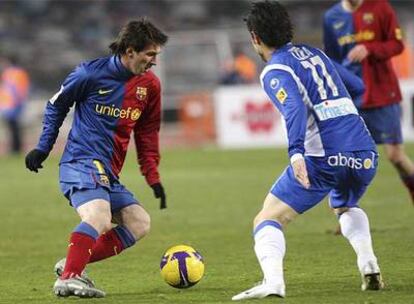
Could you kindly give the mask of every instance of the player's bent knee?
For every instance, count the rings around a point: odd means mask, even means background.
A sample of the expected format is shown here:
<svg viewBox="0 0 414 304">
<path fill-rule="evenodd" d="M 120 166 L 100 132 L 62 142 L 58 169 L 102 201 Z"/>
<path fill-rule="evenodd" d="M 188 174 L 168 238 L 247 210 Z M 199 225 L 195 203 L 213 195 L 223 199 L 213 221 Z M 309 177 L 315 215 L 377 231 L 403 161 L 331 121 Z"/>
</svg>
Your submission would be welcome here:
<svg viewBox="0 0 414 304">
<path fill-rule="evenodd" d="M 135 227 L 136 232 L 133 234 L 137 236 L 137 239 L 143 238 L 145 236 L 150 232 L 151 222 L 150 217 L 146 212 L 146 214 L 145 216 L 141 216 L 140 220 L 136 222 L 136 229 Z"/>
<path fill-rule="evenodd" d="M 280 225 L 285 226 L 293 220 L 298 214 L 295 210 L 275 196 L 273 194 L 269 193 L 264 202 L 262 210 L 257 215 L 254 220 L 254 226 L 256 226 L 262 222 L 266 220 L 272 220 L 277 221 Z"/>
<path fill-rule="evenodd" d="M 90 216 L 82 218 L 82 222 L 83 221 L 87 223 L 96 229 L 99 234 L 101 234 L 108 231 L 112 229 L 111 217 L 109 216 Z"/>
<path fill-rule="evenodd" d="M 128 227 L 128 228 L 134 235 L 136 239 L 137 240 L 142 238 L 149 233 L 151 224 L 151 220 L 149 214 L 141 207 L 137 208 L 134 208 L 134 211 L 129 213 L 128 216 L 123 217 L 125 218 L 124 224 Z"/>
<path fill-rule="evenodd" d="M 86 203 L 78 207 L 77 211 L 82 221 L 87 223 L 93 227 L 97 230 L 99 234 L 108 231 L 112 228 L 111 219 L 112 217 L 109 202 L 100 199 L 96 199 Z"/>
</svg>

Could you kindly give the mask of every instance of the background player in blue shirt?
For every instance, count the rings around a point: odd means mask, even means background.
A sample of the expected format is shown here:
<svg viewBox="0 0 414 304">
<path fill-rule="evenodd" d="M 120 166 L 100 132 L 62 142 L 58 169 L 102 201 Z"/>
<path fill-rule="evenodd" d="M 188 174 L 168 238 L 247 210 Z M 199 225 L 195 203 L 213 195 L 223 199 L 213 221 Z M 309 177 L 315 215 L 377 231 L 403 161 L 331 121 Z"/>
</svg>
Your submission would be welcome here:
<svg viewBox="0 0 414 304">
<path fill-rule="evenodd" d="M 290 19 L 284 7 L 274 0 L 254 3 L 246 19 L 254 49 L 267 64 L 261 75 L 262 86 L 283 117 L 286 124 L 288 139 L 288 152 L 291 163 L 273 185 L 265 199 L 263 207 L 254 220 L 254 228 L 255 252 L 264 275 L 262 283 L 233 297 L 232 300 L 240 300 L 266 297 L 270 295 L 285 297 L 285 286 L 283 274 L 283 260 L 285 253 L 285 239 L 282 229 L 298 215 L 310 209 L 328 195 L 332 207 L 338 209 L 340 226 L 343 234 L 348 240 L 357 254 L 357 264 L 362 277 L 362 290 L 377 290 L 383 287 L 379 266 L 373 251 L 368 218 L 364 211 L 358 207 L 358 202 L 375 175 L 377 166 L 377 156 L 375 144 L 353 103 L 351 98 L 332 62 L 322 51 L 306 45 L 295 45 L 291 43 L 293 33 Z"/>
<path fill-rule="evenodd" d="M 168 37 L 145 18 L 137 21 L 131 21 L 121 30 L 117 38 L 110 46 L 112 56 L 81 63 L 66 79 L 57 93 L 48 101 L 44 116 L 42 133 L 37 147 L 26 155 L 26 165 L 29 170 L 37 172 L 52 149 L 63 121 L 72 106 L 76 103 L 73 123 L 60 164 L 59 178 L 62 192 L 76 210 L 82 222 L 75 228 L 71 235 L 66 259 L 61 260 L 55 267 L 58 278 L 53 286 L 56 296 L 103 297 L 105 293 L 95 287 L 84 271 L 86 264 L 104 259 L 117 254 L 134 244 L 148 233 L 150 222 L 149 215 L 128 190 L 119 181 L 118 177 L 125 159 L 131 134 L 133 132 L 141 171 L 154 191 L 155 196 L 161 199 L 161 208 L 165 208 L 165 194 L 157 168 L 160 160 L 159 149 L 159 133 L 161 117 L 161 96 L 159 79 L 149 70 L 156 62 L 156 58 Z M 112 229 L 111 220 L 119 225 Z"/>
</svg>

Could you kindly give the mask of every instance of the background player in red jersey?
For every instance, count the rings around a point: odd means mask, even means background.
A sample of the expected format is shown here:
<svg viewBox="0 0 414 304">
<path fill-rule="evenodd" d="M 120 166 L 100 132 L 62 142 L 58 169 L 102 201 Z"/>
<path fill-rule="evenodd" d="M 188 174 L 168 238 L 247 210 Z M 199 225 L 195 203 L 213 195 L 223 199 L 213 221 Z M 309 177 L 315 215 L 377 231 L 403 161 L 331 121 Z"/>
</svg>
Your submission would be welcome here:
<svg viewBox="0 0 414 304">
<path fill-rule="evenodd" d="M 383 144 L 386 157 L 388 158 L 397 170 L 402 180 L 409 191 L 414 205 L 414 166 L 404 150 L 400 123 L 401 113 L 400 102 L 402 98 L 397 78 L 391 63 L 391 58 L 401 53 L 403 49 L 402 36 L 394 10 L 386 0 L 371 1 L 367 0 L 343 0 L 325 12 L 324 20 L 324 42 L 326 53 L 332 58 L 361 77 L 364 82 L 366 89 L 359 111 L 377 144 Z"/>
<path fill-rule="evenodd" d="M 59 129 L 71 106 L 76 103 L 73 123 L 60 164 L 59 180 L 62 192 L 76 210 L 82 222 L 75 228 L 70 237 L 67 257 L 54 267 L 58 277 L 54 285 L 54 292 L 57 296 L 102 297 L 106 294 L 95 287 L 93 282 L 86 276 L 84 270 L 87 263 L 96 262 L 117 254 L 133 245 L 148 233 L 150 225 L 150 217 L 130 192 L 119 182 L 119 174 L 125 159 L 131 134 L 133 132 L 141 170 L 156 197 L 161 199 L 161 208 L 165 208 L 165 194 L 158 171 L 159 158 L 159 133 L 161 117 L 161 92 L 159 79 L 149 69 L 156 64 L 156 59 L 168 37 L 146 19 L 131 21 L 122 29 L 117 38 L 110 46 L 113 55 L 82 63 L 66 78 L 59 91 L 47 103 L 43 123 L 43 130 L 37 147 L 26 155 L 26 168 L 35 172 L 42 167 L 42 162 L 46 159 L 56 140 Z M 112 227 L 111 221 L 116 223 L 117 227 Z"/>
</svg>

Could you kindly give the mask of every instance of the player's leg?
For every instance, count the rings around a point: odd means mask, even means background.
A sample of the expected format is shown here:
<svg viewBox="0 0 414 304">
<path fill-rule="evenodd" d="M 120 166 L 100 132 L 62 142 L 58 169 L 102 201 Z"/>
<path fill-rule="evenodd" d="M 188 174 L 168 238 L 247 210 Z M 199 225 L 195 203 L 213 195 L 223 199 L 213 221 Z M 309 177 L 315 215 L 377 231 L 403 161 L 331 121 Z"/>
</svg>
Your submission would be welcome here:
<svg viewBox="0 0 414 304">
<path fill-rule="evenodd" d="M 112 215 L 112 219 L 117 225 L 99 237 L 92 251 L 92 254 L 89 261 L 90 263 L 102 260 L 118 254 L 135 244 L 137 240 L 141 239 L 149 232 L 150 226 L 150 216 L 134 197 L 123 185 L 118 182 L 116 182 L 112 185 L 110 194 Z"/>
<path fill-rule="evenodd" d="M 414 164 L 407 155 L 402 144 L 403 142 L 400 118 L 401 118 L 401 106 L 397 104 L 370 110 L 362 110 L 360 114 L 364 119 L 369 130 L 376 144 L 384 145 L 384 151 L 387 158 L 397 170 L 404 184 L 410 192 L 413 205 L 414 203 Z"/>
<path fill-rule="evenodd" d="M 387 158 L 394 166 L 398 172 L 402 181 L 409 191 L 412 201 L 414 205 L 414 165 L 413 163 L 406 153 L 402 144 L 384 144 L 384 151 Z"/>
<path fill-rule="evenodd" d="M 75 228 L 70 237 L 69 245 L 64 269 L 63 273 L 57 280 L 54 285 L 54 291 L 56 295 L 65 297 L 72 295 L 83 297 L 101 297 L 106 296 L 104 292 L 95 288 L 93 283 L 89 280 L 82 276 L 83 271 L 90 258 L 98 236 L 111 228 L 111 216 L 110 205 L 108 201 L 103 199 L 94 199 L 80 205 L 76 209 L 81 219 L 81 223 Z M 94 190 L 80 191 L 83 192 L 89 192 Z"/>
<path fill-rule="evenodd" d="M 102 291 L 96 289 L 91 281 L 86 279 L 82 275 L 86 265 L 88 263 L 97 239 L 102 233 L 111 229 L 111 212 L 109 190 L 107 185 L 99 183 L 99 174 L 97 167 L 93 165 L 92 160 L 85 160 L 76 162 L 60 164 L 60 179 L 61 189 L 72 205 L 76 210 L 81 219 L 81 223 L 75 228 L 70 237 L 67 255 L 63 272 L 58 278 L 54 286 L 55 295 L 64 296 L 74 295 L 82 297 L 101 297 L 105 295 Z M 106 175 L 105 181 L 108 180 Z"/>
<path fill-rule="evenodd" d="M 298 213 L 271 193 L 269 193 L 264 202 L 262 210 L 258 213 L 254 220 L 254 228 L 253 232 L 255 244 L 254 249 L 264 277 L 263 281 L 258 285 L 239 294 L 234 296 L 231 300 L 243 300 L 255 298 L 263 298 L 269 296 L 285 297 L 285 286 L 283 274 L 283 261 L 286 249 L 285 240 L 282 227 L 284 227 L 297 216 Z"/>
<path fill-rule="evenodd" d="M 254 220 L 253 227 L 254 227 L 253 232 L 255 244 L 254 249 L 263 273 L 266 284 L 275 286 L 280 285 L 284 286 L 283 269 L 283 261 L 286 249 L 285 240 L 283 230 L 298 214 L 294 209 L 282 201 L 271 193 L 269 193 L 264 202 L 262 210 L 257 215 Z"/>
<path fill-rule="evenodd" d="M 330 203 L 337 213 L 342 234 L 349 242 L 353 248 L 357 256 L 357 264 L 363 280 L 362 290 L 378 290 L 383 288 L 383 284 L 377 259 L 374 253 L 368 217 L 364 211 L 358 206 L 358 202 L 365 192 L 367 187 L 375 176 L 377 164 L 377 155 L 373 152 L 368 151 L 366 152 L 358 152 L 354 153 L 354 159 L 360 159 L 363 166 L 359 169 L 354 169 L 343 167 L 341 172 L 338 173 L 339 181 L 339 186 L 333 190 L 330 195 Z"/>
<path fill-rule="evenodd" d="M 255 243 L 254 249 L 263 273 L 264 278 L 262 283 L 233 297 L 232 300 L 242 300 L 254 298 L 263 298 L 272 295 L 283 297 L 285 296 L 285 285 L 283 275 L 283 261 L 286 249 L 284 233 L 282 229 L 300 213 L 302 213 L 316 205 L 330 191 L 324 187 L 312 186 L 312 182 L 317 180 L 315 176 L 318 165 L 307 159 L 307 167 L 311 182 L 311 189 L 306 189 L 297 182 L 294 176 L 292 168 L 288 167 L 272 188 L 270 192 L 265 199 L 262 210 L 258 213 L 254 220 L 254 229 L 253 231 Z M 318 180 L 318 185 L 323 185 L 323 181 Z"/>
<path fill-rule="evenodd" d="M 111 229 L 111 217 L 110 204 L 108 201 L 101 199 L 95 199 L 91 201 L 81 205 L 76 209 L 81 219 L 81 223 L 77 226 L 71 236 L 64 271 L 61 277 L 62 279 L 69 278 L 76 275 L 80 276 L 91 256 L 97 239 L 103 233 Z"/>
<path fill-rule="evenodd" d="M 119 254 L 126 249 L 133 246 L 136 242 L 148 234 L 150 226 L 150 217 L 143 207 L 137 204 L 132 204 L 122 209 L 114 215 L 114 220 L 118 225 L 98 238 L 90 259 L 90 263 L 102 260 Z"/>
</svg>

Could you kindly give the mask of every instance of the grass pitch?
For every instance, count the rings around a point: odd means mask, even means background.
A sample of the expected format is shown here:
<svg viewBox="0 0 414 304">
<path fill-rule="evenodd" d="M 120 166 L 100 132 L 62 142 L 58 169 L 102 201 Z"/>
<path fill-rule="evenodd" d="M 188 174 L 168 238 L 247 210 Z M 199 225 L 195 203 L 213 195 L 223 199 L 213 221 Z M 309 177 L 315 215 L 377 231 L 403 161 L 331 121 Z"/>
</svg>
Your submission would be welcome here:
<svg viewBox="0 0 414 304">
<path fill-rule="evenodd" d="M 152 197 L 152 191 L 144 182 L 132 157 L 127 160 L 121 180 L 143 203 L 152 216 L 152 230 L 149 236 L 119 256 L 88 266 L 89 273 L 99 287 L 108 292 L 105 299 L 79 300 L 84 303 L 230 303 L 231 296 L 251 286 L 262 278 L 253 250 L 252 221 L 271 185 L 287 164 L 286 150 L 271 149 L 236 151 L 211 150 L 167 150 L 163 152 L 161 171 L 168 198 L 168 210 L 158 210 L 159 202 Z M 370 217 L 374 245 L 387 286 L 382 292 L 361 292 L 355 254 L 344 238 L 331 235 L 326 231 L 336 226 L 336 220 L 325 201 L 295 221 L 286 229 L 287 251 L 285 262 L 285 274 L 287 289 L 287 299 L 269 298 L 260 303 L 414 303 L 414 241 L 413 208 L 408 195 L 393 168 L 385 159 L 381 159 L 378 175 L 361 203 Z M 54 263 L 65 255 L 68 235 L 78 222 L 77 216 L 60 193 L 57 176 L 58 157 L 48 159 L 42 172 L 36 175 L 25 170 L 22 157 L 0 158 L 0 233 L 0 303 L 74 303 L 74 298 L 58 299 L 53 295 L 51 289 L 55 279 L 52 270 Z M 206 275 L 199 284 L 187 290 L 173 289 L 163 282 L 159 273 L 159 263 L 164 250 L 174 244 L 190 244 L 201 252 L 206 262 Z M 414 145 L 407 145 L 409 155 L 414 156 Z"/>
</svg>

